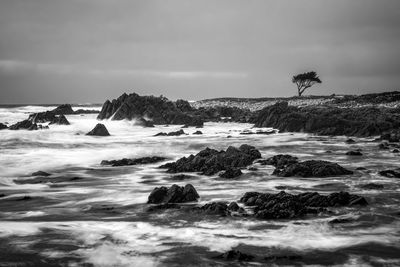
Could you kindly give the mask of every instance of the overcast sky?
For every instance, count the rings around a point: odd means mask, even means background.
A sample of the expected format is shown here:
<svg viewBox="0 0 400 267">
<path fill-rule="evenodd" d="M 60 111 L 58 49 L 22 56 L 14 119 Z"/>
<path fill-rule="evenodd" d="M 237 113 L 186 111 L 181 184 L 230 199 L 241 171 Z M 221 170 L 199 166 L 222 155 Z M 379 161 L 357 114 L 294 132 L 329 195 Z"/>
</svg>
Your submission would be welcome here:
<svg viewBox="0 0 400 267">
<path fill-rule="evenodd" d="M 225 96 L 246 97 L 293 96 L 297 91 L 290 78 L 297 73 L 312 70 L 317 71 L 323 83 L 308 89 L 307 94 L 353 94 L 400 90 L 400 0 L 240 0 L 165 0 L 122 1 L 97 0 L 0 0 L 0 103 L 73 103 L 102 102 L 106 99 L 118 97 L 122 92 L 136 92 L 140 94 L 164 95 L 172 99 L 182 98 L 192 100 Z"/>
</svg>

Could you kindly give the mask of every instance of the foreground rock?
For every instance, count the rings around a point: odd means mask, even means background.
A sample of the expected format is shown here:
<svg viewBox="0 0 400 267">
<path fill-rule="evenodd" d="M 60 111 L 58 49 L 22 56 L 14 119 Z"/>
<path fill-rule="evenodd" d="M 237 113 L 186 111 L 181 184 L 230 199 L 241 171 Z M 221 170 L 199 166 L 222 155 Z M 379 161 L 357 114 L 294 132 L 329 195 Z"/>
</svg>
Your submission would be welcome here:
<svg viewBox="0 0 400 267">
<path fill-rule="evenodd" d="M 279 102 L 271 106 L 265 108 L 259 112 L 257 117 L 254 121 L 256 127 L 272 127 L 277 129 L 281 132 L 302 132 L 313 133 L 321 135 L 336 135 L 359 136 L 375 136 L 394 129 L 398 129 L 400 125 L 400 115 L 397 109 L 372 107 L 350 108 L 341 108 L 329 106 L 315 106 L 303 107 L 289 106 L 287 102 Z"/>
<path fill-rule="evenodd" d="M 8 127 L 6 124 L 0 123 L 0 130 L 7 129 Z"/>
<path fill-rule="evenodd" d="M 155 124 L 182 124 L 190 126 L 202 126 L 204 121 L 198 116 L 189 114 L 192 110 L 189 103 L 183 100 L 178 101 L 175 103 L 162 96 L 158 97 L 150 96 L 140 96 L 134 93 L 128 95 L 124 93 L 123 95 L 111 101 L 107 100 L 103 105 L 102 109 L 97 118 L 101 120 L 104 119 L 121 120 L 126 119 L 131 120 L 141 118 L 148 118 Z"/>
<path fill-rule="evenodd" d="M 187 184 L 185 187 L 181 187 L 175 184 L 169 188 L 165 187 L 156 187 L 151 193 L 148 198 L 148 202 L 146 202 L 150 204 L 171 203 L 181 203 L 197 201 L 199 196 L 195 188 L 191 184 Z"/>
<path fill-rule="evenodd" d="M 219 177 L 224 178 L 235 178 L 241 175 L 242 175 L 242 171 L 240 169 L 236 168 L 228 168 L 227 170 L 222 172 L 222 173 L 219 174 Z"/>
<path fill-rule="evenodd" d="M 206 175 L 212 175 L 221 171 L 225 171 L 231 168 L 243 168 L 251 164 L 256 159 L 261 158 L 260 152 L 255 147 L 244 144 L 238 148 L 231 146 L 225 151 L 224 150 L 218 151 L 214 149 L 206 148 L 195 155 L 191 155 L 188 157 L 184 157 L 174 162 L 160 166 L 160 168 L 168 168 L 167 172 L 173 173 L 182 172 L 199 172 Z"/>
<path fill-rule="evenodd" d="M 96 125 L 94 129 L 93 129 L 85 135 L 94 136 L 110 136 L 110 135 L 105 125 L 99 123 L 99 124 Z"/>
<path fill-rule="evenodd" d="M 400 169 L 393 169 L 391 170 L 387 170 L 381 171 L 378 173 L 382 176 L 390 178 L 400 178 Z"/>
<path fill-rule="evenodd" d="M 348 206 L 359 205 L 363 206 L 368 204 L 365 198 L 356 195 L 352 195 L 346 192 L 333 193 L 329 195 L 321 195 L 316 192 L 304 193 L 296 195 L 289 194 L 283 191 L 279 193 L 275 194 L 252 192 L 248 192 L 239 200 L 248 206 L 255 206 L 254 211 L 254 217 L 262 219 L 292 219 L 301 217 L 307 214 L 314 214 L 323 211 L 327 207 Z"/>
<path fill-rule="evenodd" d="M 40 128 L 36 123 L 32 123 L 32 121 L 28 120 L 23 120 L 25 121 L 21 121 L 14 124 L 9 127 L 9 130 L 19 130 L 23 129 L 28 130 L 38 130 Z"/>
<path fill-rule="evenodd" d="M 105 160 L 101 161 L 101 165 L 110 165 L 114 167 L 115 166 L 127 166 L 131 165 L 148 164 L 164 161 L 167 158 L 162 157 L 154 156 L 150 157 L 146 157 L 131 159 L 124 158 L 120 160 Z"/>
</svg>

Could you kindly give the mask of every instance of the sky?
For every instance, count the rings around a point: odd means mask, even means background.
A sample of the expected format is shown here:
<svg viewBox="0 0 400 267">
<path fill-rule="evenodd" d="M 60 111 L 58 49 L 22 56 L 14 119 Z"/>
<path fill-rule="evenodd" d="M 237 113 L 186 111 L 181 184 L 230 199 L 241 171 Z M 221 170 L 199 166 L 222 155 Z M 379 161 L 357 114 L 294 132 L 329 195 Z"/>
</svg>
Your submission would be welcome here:
<svg viewBox="0 0 400 267">
<path fill-rule="evenodd" d="M 163 95 L 171 99 L 181 99 L 195 100 L 218 97 L 263 97 L 294 96 L 297 89 L 290 79 L 294 74 L 315 70 L 323 82 L 308 89 L 305 94 L 321 95 L 340 94 L 356 94 L 400 90 L 400 0 L 175 0 L 0 0 L 0 104 L 33 103 L 101 103 L 108 99 L 116 98 L 124 92 L 135 92 L 142 95 Z"/>
</svg>

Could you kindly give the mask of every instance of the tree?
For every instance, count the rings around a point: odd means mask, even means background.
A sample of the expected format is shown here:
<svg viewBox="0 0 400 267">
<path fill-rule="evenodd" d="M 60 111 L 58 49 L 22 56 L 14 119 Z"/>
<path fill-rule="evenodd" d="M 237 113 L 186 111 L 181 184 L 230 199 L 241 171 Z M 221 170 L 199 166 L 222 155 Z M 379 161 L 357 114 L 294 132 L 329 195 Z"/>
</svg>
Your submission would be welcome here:
<svg viewBox="0 0 400 267">
<path fill-rule="evenodd" d="M 320 79 L 315 71 L 310 71 L 312 72 L 308 72 L 300 74 L 293 76 L 292 81 L 294 83 L 296 83 L 298 90 L 298 95 L 301 96 L 307 88 L 311 87 L 312 86 L 316 83 L 322 83 Z"/>
</svg>

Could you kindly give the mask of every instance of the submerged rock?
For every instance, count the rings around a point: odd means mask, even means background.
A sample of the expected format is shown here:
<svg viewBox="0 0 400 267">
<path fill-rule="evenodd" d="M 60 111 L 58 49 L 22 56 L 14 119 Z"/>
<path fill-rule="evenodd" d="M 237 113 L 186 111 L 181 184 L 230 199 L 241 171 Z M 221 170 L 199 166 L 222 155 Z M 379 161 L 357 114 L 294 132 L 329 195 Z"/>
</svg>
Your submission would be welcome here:
<svg viewBox="0 0 400 267">
<path fill-rule="evenodd" d="M 381 171 L 378 173 L 382 176 L 384 176 L 390 178 L 400 178 L 400 168 L 398 169 L 387 170 Z"/>
<path fill-rule="evenodd" d="M 151 193 L 148 198 L 148 203 L 152 204 L 167 203 L 180 203 L 196 201 L 199 197 L 199 196 L 195 188 L 191 184 L 187 184 L 185 187 L 181 187 L 175 184 L 169 188 L 165 187 L 156 187 Z"/>
<path fill-rule="evenodd" d="M 360 188 L 368 190 L 374 190 L 383 189 L 384 187 L 384 185 L 380 184 L 373 183 L 370 183 L 362 185 L 361 184 Z"/>
<path fill-rule="evenodd" d="M 160 168 L 168 168 L 167 172 L 173 173 L 182 172 L 199 172 L 206 175 L 212 175 L 224 170 L 231 168 L 242 168 L 251 164 L 256 159 L 261 158 L 260 152 L 252 146 L 246 145 L 242 145 L 238 148 L 231 146 L 225 151 L 224 150 L 218 151 L 214 149 L 206 148 L 195 155 L 191 155 L 188 157 L 184 157 L 174 162 L 160 166 Z"/>
<path fill-rule="evenodd" d="M 0 130 L 7 129 L 8 127 L 6 124 L 0 123 Z"/>
<path fill-rule="evenodd" d="M 35 130 L 39 129 L 38 125 L 35 123 L 33 123 L 29 120 L 23 120 L 25 121 L 18 122 L 14 124 L 9 127 L 9 130 L 19 130 L 23 129 L 30 130 Z"/>
<path fill-rule="evenodd" d="M 167 158 L 157 156 L 153 156 L 151 157 L 146 157 L 130 159 L 124 158 L 120 160 L 105 160 L 101 161 L 100 165 L 110 165 L 114 167 L 115 166 L 125 166 L 143 164 L 147 164 L 154 163 L 162 161 L 163 161 Z"/>
<path fill-rule="evenodd" d="M 167 133 L 163 132 L 158 133 L 155 135 L 153 136 L 176 136 L 185 135 L 186 133 L 181 129 L 178 131 L 171 132 Z"/>
<path fill-rule="evenodd" d="M 346 155 L 351 156 L 360 156 L 364 155 L 359 151 L 357 150 L 354 150 L 346 152 Z"/>
<path fill-rule="evenodd" d="M 76 113 L 73 110 L 71 105 L 69 104 L 63 104 L 61 105 L 56 108 L 52 110 L 53 113 L 57 115 L 68 115 Z"/>
<path fill-rule="evenodd" d="M 258 161 L 263 165 L 272 165 L 276 167 L 277 168 L 284 168 L 285 166 L 293 164 L 298 162 L 298 158 L 287 154 L 279 154 L 262 161 Z"/>
<path fill-rule="evenodd" d="M 282 177 L 289 177 L 293 176 L 298 177 L 326 177 L 333 176 L 346 175 L 353 174 L 353 172 L 346 169 L 339 165 L 339 164 L 326 161 L 318 160 L 309 160 L 307 161 L 299 162 L 285 165 L 281 167 L 277 167 L 272 174 Z"/>
<path fill-rule="evenodd" d="M 96 136 L 110 136 L 110 135 L 105 125 L 99 123 L 95 126 L 96 127 L 93 129 L 89 132 L 85 135 Z"/>
<path fill-rule="evenodd" d="M 192 134 L 194 135 L 200 135 L 204 134 L 200 131 L 197 131 Z"/>
<path fill-rule="evenodd" d="M 52 174 L 42 171 L 38 170 L 40 171 L 34 172 L 30 175 L 35 176 L 49 176 Z"/>
<path fill-rule="evenodd" d="M 248 192 L 239 200 L 248 206 L 255 206 L 254 211 L 254 217 L 262 219 L 291 219 L 301 217 L 310 213 L 317 213 L 323 211 L 327 207 L 363 205 L 368 205 L 367 201 L 362 197 L 356 195 L 352 195 L 346 192 L 333 193 L 329 195 L 321 195 L 316 192 L 309 192 L 296 195 L 289 194 L 283 191 L 279 193 L 275 194 L 252 192 Z"/>
<path fill-rule="evenodd" d="M 235 260 L 238 261 L 252 261 L 255 257 L 252 255 L 244 253 L 238 250 L 230 250 L 226 252 L 216 257 L 216 258 L 231 261 Z"/>
</svg>

